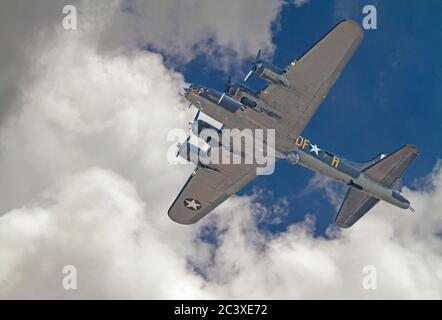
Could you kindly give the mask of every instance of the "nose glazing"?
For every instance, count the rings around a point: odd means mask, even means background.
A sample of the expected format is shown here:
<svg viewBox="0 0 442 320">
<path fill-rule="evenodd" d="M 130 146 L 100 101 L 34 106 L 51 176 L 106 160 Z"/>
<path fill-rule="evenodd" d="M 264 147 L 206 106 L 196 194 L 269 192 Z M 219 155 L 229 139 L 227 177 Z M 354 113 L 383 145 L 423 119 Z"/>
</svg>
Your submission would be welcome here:
<svg viewBox="0 0 442 320">
<path fill-rule="evenodd" d="M 185 83 L 180 89 L 180 95 L 185 97 L 190 92 L 191 84 L 192 83 Z"/>
</svg>

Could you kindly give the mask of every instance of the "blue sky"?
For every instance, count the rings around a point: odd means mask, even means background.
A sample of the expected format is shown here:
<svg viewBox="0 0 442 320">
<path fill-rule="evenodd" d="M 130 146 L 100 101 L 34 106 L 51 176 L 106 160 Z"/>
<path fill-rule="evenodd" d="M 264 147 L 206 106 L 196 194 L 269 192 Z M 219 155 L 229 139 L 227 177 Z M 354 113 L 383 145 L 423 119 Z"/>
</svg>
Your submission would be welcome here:
<svg viewBox="0 0 442 320">
<path fill-rule="evenodd" d="M 442 2 L 436 0 L 423 2 L 407 1 L 317 1 L 313 0 L 299 8 L 291 5 L 285 5 L 278 20 L 273 25 L 273 41 L 275 48 L 273 63 L 283 67 L 306 50 L 343 18 L 351 18 L 361 23 L 363 18 L 362 9 L 365 4 L 376 4 L 378 30 L 366 30 L 363 42 L 345 69 L 303 134 L 322 147 L 351 160 L 360 161 L 369 160 L 381 152 L 390 152 L 407 143 L 416 144 L 422 153 L 404 177 L 404 184 L 412 188 L 416 179 L 430 173 L 442 151 L 442 94 L 441 90 L 442 52 L 440 20 L 442 16 Z M 250 194 L 256 187 L 273 190 L 273 196 L 260 199 L 264 204 L 269 205 L 282 198 L 289 199 L 289 214 L 283 223 L 275 226 L 267 225 L 262 226 L 272 231 L 282 230 L 292 223 L 303 220 L 306 213 L 316 213 L 317 234 L 323 234 L 327 226 L 333 222 L 336 211 L 321 191 L 304 192 L 313 174 L 304 168 L 279 161 L 274 175 L 259 177 L 242 190 L 239 194 Z M 202 55 L 187 64 L 176 68 L 186 76 L 186 81 L 199 83 L 220 90 L 226 77 L 225 73 L 212 67 L 210 62 Z M 245 63 L 240 70 L 231 71 L 238 79 L 246 73 L 249 65 Z M 257 89 L 265 83 L 255 77 L 247 85 Z"/>
</svg>

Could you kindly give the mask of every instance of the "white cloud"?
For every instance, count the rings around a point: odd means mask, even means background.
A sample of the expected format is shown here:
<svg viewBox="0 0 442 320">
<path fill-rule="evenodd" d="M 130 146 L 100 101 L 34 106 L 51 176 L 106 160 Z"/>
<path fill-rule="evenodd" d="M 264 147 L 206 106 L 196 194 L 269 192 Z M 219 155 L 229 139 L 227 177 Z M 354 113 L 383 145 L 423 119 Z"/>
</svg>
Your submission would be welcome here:
<svg viewBox="0 0 442 320">
<path fill-rule="evenodd" d="M 212 66 L 226 70 L 240 65 L 246 59 L 251 59 L 260 48 L 267 54 L 271 54 L 275 48 L 272 42 L 272 23 L 277 23 L 283 2 L 278 0 L 215 1 L 198 0 L 182 1 L 177 0 L 165 2 L 159 0 L 149 1 L 105 0 L 89 1 L 73 0 L 69 2 L 77 8 L 78 32 L 82 32 L 83 39 L 96 47 L 102 55 L 124 54 L 131 50 L 137 51 L 141 47 L 149 47 L 161 51 L 166 57 L 183 62 L 188 62 L 199 54 L 204 54 L 211 61 Z M 62 10 L 65 3 L 54 0 L 46 0 L 34 1 L 19 0 L 10 2 L 0 2 L 0 10 L 5 13 L 0 22 L 0 30 L 5 31 L 0 33 L 0 41 L 2 48 L 0 59 L 0 94 L 2 105 L 0 112 L 0 121 L 13 111 L 19 112 L 10 106 L 20 95 L 19 83 L 24 84 L 34 80 L 38 75 L 29 70 L 32 62 L 32 52 L 36 53 L 50 46 L 50 42 L 54 35 L 60 32 L 63 18 Z"/>
<path fill-rule="evenodd" d="M 296 7 L 300 7 L 308 3 L 311 0 L 294 0 L 294 3 Z"/>
<path fill-rule="evenodd" d="M 3 298 L 103 298 L 122 297 L 131 298 L 178 298 L 185 294 L 189 298 L 203 297 L 199 289 L 203 282 L 197 276 L 187 271 L 186 256 L 192 253 L 196 248 L 188 235 L 191 231 L 172 225 L 165 228 L 160 226 L 158 215 L 166 219 L 162 211 L 156 212 L 153 196 L 147 204 L 139 198 L 133 185 L 111 171 L 93 168 L 65 180 L 47 194 L 37 205 L 12 211 L 1 218 L 0 229 L 2 267 L 0 271 L 0 279 L 7 286 L 2 288 Z M 74 265 L 78 272 L 78 291 L 67 291 L 61 286 L 63 277 L 62 270 L 64 265 Z M 175 241 L 167 241 L 168 237 L 172 237 Z"/>
<path fill-rule="evenodd" d="M 255 56 L 257 51 L 261 49 L 266 53 L 272 53 L 274 48 L 272 41 L 272 23 L 277 21 L 283 2 L 279 0 L 248 0 L 238 1 L 234 0 L 222 1 L 193 0 L 187 1 L 173 0 L 166 3 L 160 0 L 150 1 L 135 0 L 125 3 L 115 10 L 114 16 L 106 26 L 100 40 L 101 45 L 106 51 L 122 49 L 126 51 L 128 47 L 137 48 L 141 45 L 148 46 L 165 53 L 170 57 L 184 61 L 190 61 L 194 56 L 202 53 L 211 59 L 213 66 L 224 68 L 240 63 L 244 60 Z"/>
<path fill-rule="evenodd" d="M 334 207 L 339 208 L 345 196 L 346 190 L 346 186 L 341 184 L 335 180 L 332 179 L 319 173 L 315 173 L 308 183 L 305 189 L 301 192 L 301 196 L 306 195 L 311 193 L 315 193 L 319 196 L 326 198 Z"/>
<path fill-rule="evenodd" d="M 230 215 L 223 212 L 222 218 L 225 224 L 221 229 L 227 229 L 220 237 L 221 243 L 215 255 L 212 272 L 216 278 L 228 279 L 227 284 L 215 288 L 222 297 L 273 298 L 291 299 L 296 298 L 394 298 L 424 298 L 441 299 L 442 260 L 441 239 L 442 222 L 441 215 L 442 187 L 442 176 L 439 165 L 431 177 L 435 189 L 426 192 L 405 190 L 407 196 L 418 209 L 414 215 L 384 203 L 379 204 L 365 217 L 351 229 L 339 231 L 332 227 L 328 233 L 332 235 L 332 239 L 318 238 L 313 235 L 314 218 L 308 214 L 304 223 L 293 225 L 285 232 L 269 237 L 257 233 L 252 221 L 235 212 Z M 364 275 L 363 267 L 367 265 L 374 265 L 377 269 L 377 290 L 365 290 L 362 285 Z"/>
<path fill-rule="evenodd" d="M 153 171 L 165 160 L 165 151 L 170 144 L 165 139 L 169 129 L 182 126 L 191 117 L 177 95 L 182 77 L 165 69 L 160 56 L 148 53 L 139 52 L 129 56 L 101 56 L 96 54 L 93 47 L 86 47 L 81 41 L 81 34 L 68 34 L 35 59 L 34 72 L 39 74 L 38 79 L 26 88 L 17 103 L 22 112 L 8 121 L 0 131 L 2 153 L 0 172 L 3 199 L 0 206 L 3 212 L 7 207 L 15 206 L 29 200 L 59 176 L 97 165 L 115 170 L 124 174 L 142 185 L 145 193 L 155 190 L 156 186 L 150 183 L 151 170 L 145 170 L 149 165 Z M 176 174 L 173 170 L 169 173 L 166 166 L 163 178 Z"/>
<path fill-rule="evenodd" d="M 370 214 L 349 230 L 339 231 L 331 227 L 328 239 L 313 236 L 314 215 L 308 214 L 304 222 L 290 226 L 286 232 L 273 235 L 260 233 L 256 222 L 276 210 L 280 219 L 285 216 L 287 208 L 283 202 L 268 210 L 261 205 L 257 214 L 249 197 L 234 197 L 194 227 L 178 225 L 169 220 L 165 212 L 189 173 L 189 167 L 169 165 L 165 160 L 169 143 L 164 139 L 169 128 L 184 127 L 190 116 L 177 94 L 182 76 L 164 68 L 161 56 L 133 49 L 130 54 L 97 50 L 101 32 L 82 30 L 72 33 L 55 30 L 48 46 L 31 50 L 27 68 L 35 77 L 18 83 L 20 95 L 10 105 L 17 110 L 0 128 L 0 188 L 1 192 L 0 241 L 0 298 L 344 298 L 441 298 L 442 263 L 441 238 L 442 177 L 439 164 L 429 179 L 433 187 L 404 191 L 418 212 L 413 215 L 385 204 L 377 205 Z M 370 292 L 362 288 L 362 267 L 368 264 L 377 266 L 378 289 Z M 76 265 L 78 272 L 78 291 L 62 290 L 63 265 Z M 214 242 L 203 241 L 201 234 L 213 236 Z M 332 193 L 332 186 L 324 183 L 324 188 Z"/>
<path fill-rule="evenodd" d="M 362 12 L 362 4 L 360 0 L 334 0 L 334 6 L 333 13 L 335 18 L 338 19 L 357 19 L 358 17 Z"/>
<path fill-rule="evenodd" d="M 3 284 L 2 297 L 49 298 L 281 298 L 440 298 L 442 267 L 440 207 L 442 203 L 442 177 L 439 170 L 431 178 L 435 186 L 431 192 L 405 191 L 417 208 L 417 215 L 411 215 L 385 204 L 379 205 L 360 223 L 351 229 L 343 231 L 331 239 L 313 237 L 314 219 L 307 215 L 305 222 L 291 226 L 286 232 L 271 236 L 258 232 L 248 198 L 233 198 L 199 225 L 188 228 L 171 223 L 162 212 L 151 207 L 158 193 L 142 201 L 131 183 L 110 171 L 92 168 L 61 182 L 36 204 L 12 211 L 0 218 L 0 240 L 2 265 L 0 276 Z M 78 268 L 78 291 L 66 291 L 61 288 L 62 266 L 72 264 Z M 364 265 L 374 265 L 377 269 L 377 290 L 369 291 L 362 288 Z M 197 233 L 209 226 L 219 242 L 217 246 L 203 242 Z M 196 266 L 205 273 L 203 278 L 191 267 Z"/>
</svg>

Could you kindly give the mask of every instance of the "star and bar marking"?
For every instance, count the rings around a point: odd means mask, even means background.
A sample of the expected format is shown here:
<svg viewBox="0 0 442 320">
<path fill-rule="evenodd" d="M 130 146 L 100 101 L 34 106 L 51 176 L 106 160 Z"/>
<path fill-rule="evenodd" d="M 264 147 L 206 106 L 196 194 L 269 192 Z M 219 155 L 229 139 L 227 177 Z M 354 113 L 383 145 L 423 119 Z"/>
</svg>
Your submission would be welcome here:
<svg viewBox="0 0 442 320">
<path fill-rule="evenodd" d="M 316 145 L 310 144 L 310 148 L 311 146 L 310 152 L 313 152 L 317 155 L 315 156 L 319 156 L 319 151 L 321 151 L 320 147 L 319 149 L 318 146 L 315 144 Z"/>
<path fill-rule="evenodd" d="M 184 200 L 184 204 L 186 208 L 191 210 L 196 211 L 201 209 L 202 205 L 198 200 L 190 198 Z"/>
</svg>

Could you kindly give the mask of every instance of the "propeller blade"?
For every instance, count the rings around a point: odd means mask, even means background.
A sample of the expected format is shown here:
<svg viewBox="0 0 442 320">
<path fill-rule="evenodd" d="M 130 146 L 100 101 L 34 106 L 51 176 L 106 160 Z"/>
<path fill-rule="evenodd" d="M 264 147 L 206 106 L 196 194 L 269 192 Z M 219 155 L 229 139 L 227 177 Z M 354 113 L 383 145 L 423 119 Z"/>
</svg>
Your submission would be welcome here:
<svg viewBox="0 0 442 320">
<path fill-rule="evenodd" d="M 232 80 L 230 74 L 227 79 L 226 90 L 224 91 L 228 91 L 230 88 L 232 84 Z"/>
<path fill-rule="evenodd" d="M 256 57 L 255 62 L 259 62 L 259 61 L 261 57 L 261 49 L 259 49 L 259 50 Z"/>
<path fill-rule="evenodd" d="M 227 94 L 229 91 L 232 85 L 232 83 L 231 76 L 229 75 L 226 80 L 225 84 L 224 85 L 224 90 L 223 92 Z"/>
<path fill-rule="evenodd" d="M 220 104 L 225 95 L 225 91 L 221 96 L 218 102 L 218 104 Z"/>
<path fill-rule="evenodd" d="M 253 72 L 255 70 L 251 69 L 244 79 L 244 81 L 248 81 L 247 80 Z"/>
<path fill-rule="evenodd" d="M 177 147 L 177 151 L 176 152 L 175 157 L 178 157 L 180 153 L 181 145 L 181 144 L 179 141 L 176 146 Z"/>
<path fill-rule="evenodd" d="M 194 120 L 198 120 L 199 118 L 200 113 L 200 109 L 199 108 L 195 116 Z"/>
</svg>

